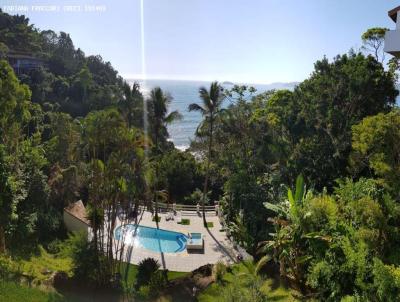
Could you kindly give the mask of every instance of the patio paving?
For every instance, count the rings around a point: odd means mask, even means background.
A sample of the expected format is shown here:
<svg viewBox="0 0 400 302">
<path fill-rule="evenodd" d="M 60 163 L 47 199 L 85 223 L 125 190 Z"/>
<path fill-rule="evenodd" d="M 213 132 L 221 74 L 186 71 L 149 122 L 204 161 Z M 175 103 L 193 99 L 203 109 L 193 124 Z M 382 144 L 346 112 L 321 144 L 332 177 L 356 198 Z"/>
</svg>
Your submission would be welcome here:
<svg viewBox="0 0 400 302">
<path fill-rule="evenodd" d="M 160 229 L 163 229 L 188 234 L 188 232 L 201 232 L 204 236 L 204 251 L 189 252 L 185 249 L 184 251 L 177 253 L 161 253 L 155 252 L 139 247 L 129 247 L 125 254 L 125 259 L 133 264 L 137 264 L 142 260 L 149 257 L 153 258 L 159 261 L 163 269 L 167 269 L 171 271 L 190 272 L 201 266 L 208 264 L 214 264 L 220 261 L 229 264 L 234 262 L 238 253 L 234 248 L 232 243 L 227 237 L 225 232 L 221 230 L 221 225 L 217 216 L 206 216 L 207 222 L 213 222 L 213 227 L 207 229 L 203 225 L 203 218 L 195 213 L 188 215 L 184 215 L 181 217 L 190 219 L 190 225 L 182 225 L 177 223 L 177 215 L 174 220 L 166 221 L 166 214 L 159 214 L 162 220 L 158 223 Z M 149 212 L 145 211 L 141 213 L 139 225 L 157 228 L 156 222 L 152 221 L 153 215 Z"/>
</svg>

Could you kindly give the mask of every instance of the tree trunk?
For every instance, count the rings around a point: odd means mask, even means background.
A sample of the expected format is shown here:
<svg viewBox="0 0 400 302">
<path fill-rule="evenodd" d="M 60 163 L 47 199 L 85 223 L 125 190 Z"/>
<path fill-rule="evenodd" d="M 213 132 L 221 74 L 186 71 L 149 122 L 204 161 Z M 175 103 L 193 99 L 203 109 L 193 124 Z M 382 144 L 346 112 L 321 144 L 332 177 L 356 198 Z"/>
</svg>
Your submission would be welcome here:
<svg viewBox="0 0 400 302">
<path fill-rule="evenodd" d="M 5 239 L 5 235 L 4 226 L 0 225 L 0 254 L 3 253 L 5 253 L 6 248 Z"/>
<path fill-rule="evenodd" d="M 158 200 L 157 196 L 158 172 L 158 165 L 156 162 L 155 171 L 154 195 L 155 213 L 155 219 L 157 227 L 158 229 Z M 159 128 L 157 124 L 155 131 L 155 146 L 156 150 L 155 155 L 157 156 L 159 152 L 158 144 Z"/>
<path fill-rule="evenodd" d="M 210 166 L 212 155 L 212 149 L 213 129 L 213 116 L 211 113 L 210 118 L 210 122 L 209 139 L 208 152 L 208 156 L 206 174 L 204 186 L 203 197 L 202 206 L 203 222 L 204 226 L 208 226 L 207 225 L 205 214 L 205 205 L 206 197 L 208 190 L 208 183 L 210 170 Z"/>
</svg>

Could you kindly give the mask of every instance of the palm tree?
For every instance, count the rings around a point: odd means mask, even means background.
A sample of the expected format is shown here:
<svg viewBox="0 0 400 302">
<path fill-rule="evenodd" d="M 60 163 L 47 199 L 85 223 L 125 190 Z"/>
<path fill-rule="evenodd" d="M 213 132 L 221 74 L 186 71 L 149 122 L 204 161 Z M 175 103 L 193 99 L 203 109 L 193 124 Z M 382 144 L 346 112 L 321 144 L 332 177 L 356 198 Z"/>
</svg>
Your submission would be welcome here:
<svg viewBox="0 0 400 302">
<path fill-rule="evenodd" d="M 199 127 L 200 128 L 208 124 L 208 130 L 207 134 L 208 138 L 208 156 L 206 174 L 204 185 L 203 197 L 202 201 L 203 215 L 203 222 L 206 227 L 205 210 L 204 208 L 205 204 L 206 197 L 208 190 L 208 184 L 210 169 L 210 165 L 212 158 L 213 131 L 215 119 L 221 110 L 221 106 L 225 97 L 222 86 L 217 82 L 211 83 L 209 91 L 204 87 L 199 88 L 199 94 L 201 99 L 203 103 L 202 105 L 195 103 L 190 104 L 188 108 L 190 112 L 191 111 L 199 111 L 203 116 L 203 120 Z"/>
<path fill-rule="evenodd" d="M 139 128 L 143 123 L 143 96 L 141 92 L 140 93 L 140 88 L 139 84 L 135 82 L 131 87 L 128 83 L 123 83 L 123 97 L 118 104 L 119 110 L 127 123 L 129 128 L 135 127 Z"/>
<path fill-rule="evenodd" d="M 167 125 L 175 121 L 182 119 L 182 115 L 177 111 L 173 111 L 168 114 L 168 107 L 172 100 L 172 97 L 168 94 L 164 93 L 160 87 L 156 87 L 151 91 L 150 95 L 150 99 L 148 100 L 150 120 L 151 122 L 151 133 L 153 141 L 154 147 L 154 151 L 155 155 L 160 154 L 162 150 L 166 143 L 166 139 L 168 138 L 169 134 L 168 135 Z M 155 208 L 155 215 L 156 223 L 158 220 L 158 199 L 160 191 L 158 187 L 158 166 L 156 163 L 155 168 L 154 198 Z"/>
<path fill-rule="evenodd" d="M 175 121 L 182 119 L 182 115 L 177 111 L 173 111 L 168 114 L 168 107 L 172 101 L 172 97 L 168 94 L 164 93 L 160 87 L 156 87 L 151 91 L 150 95 L 150 99 L 148 100 L 149 112 L 151 124 L 151 133 L 155 149 L 156 154 L 160 151 L 162 146 L 160 143 L 164 144 L 169 135 L 167 129 L 167 125 Z"/>
</svg>

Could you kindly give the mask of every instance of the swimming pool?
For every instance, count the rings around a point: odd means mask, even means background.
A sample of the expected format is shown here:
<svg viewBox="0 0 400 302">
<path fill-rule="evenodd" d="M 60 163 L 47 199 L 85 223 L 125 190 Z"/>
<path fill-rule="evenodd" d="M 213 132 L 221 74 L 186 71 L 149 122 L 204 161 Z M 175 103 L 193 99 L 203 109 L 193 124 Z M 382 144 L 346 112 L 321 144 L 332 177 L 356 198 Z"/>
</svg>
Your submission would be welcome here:
<svg viewBox="0 0 400 302">
<path fill-rule="evenodd" d="M 118 240 L 120 240 L 122 236 L 126 244 L 144 248 L 155 252 L 174 253 L 180 252 L 184 250 L 186 246 L 187 237 L 181 233 L 137 225 L 131 224 L 126 225 L 117 227 L 114 233 L 114 237 Z"/>
</svg>

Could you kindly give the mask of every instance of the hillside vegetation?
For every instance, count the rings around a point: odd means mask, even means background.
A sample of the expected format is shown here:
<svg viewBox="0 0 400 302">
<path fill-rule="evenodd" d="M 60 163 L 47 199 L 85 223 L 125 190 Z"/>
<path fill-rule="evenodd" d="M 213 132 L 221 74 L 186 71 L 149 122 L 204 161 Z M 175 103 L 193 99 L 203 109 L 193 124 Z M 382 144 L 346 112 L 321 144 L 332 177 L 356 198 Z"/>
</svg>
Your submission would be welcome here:
<svg viewBox="0 0 400 302">
<path fill-rule="evenodd" d="M 398 301 L 400 296 L 400 111 L 396 106 L 398 61 L 392 58 L 386 67 L 376 53 L 349 51 L 330 60 L 323 58 L 315 63 L 312 74 L 293 89 L 258 93 L 253 87 L 236 85 L 226 90 L 217 82 L 199 89 L 200 102 L 191 104 L 187 110 L 199 112 L 203 118 L 188 152 L 181 152 L 169 141 L 168 124 L 182 118 L 181 113 L 169 109 L 173 96 L 157 87 L 144 97 L 138 84 L 128 85 L 111 65 L 99 56 L 86 56 L 82 50 L 76 48 L 68 34 L 36 29 L 25 16 L 13 16 L 0 12 L 0 279 L 0 299 L 18 301 L 26 297 L 41 302 L 67 298 L 48 275 L 55 272 L 63 286 L 75 286 L 88 292 L 101 289 L 109 294 L 127 299 L 156 300 L 172 290 L 183 290 L 173 279 L 182 277 L 187 284 L 205 278 L 213 283 L 189 299 L 203 301 L 293 301 L 297 299 L 320 301 Z M 114 246 L 111 238 L 119 214 L 130 215 L 142 202 L 158 217 L 158 202 L 208 204 L 215 201 L 220 203 L 224 226 L 235 243 L 245 248 L 256 260 L 227 267 L 218 263 L 209 273 L 188 275 L 162 271 L 151 258 L 137 267 L 128 266 L 115 252 L 124 246 Z M 82 199 L 94 234 L 89 242 L 85 236 L 67 234 L 62 219 L 63 207 Z M 11 56 L 17 52 L 41 59 L 42 67 L 16 73 L 9 64 Z M 382 41 L 386 29 L 374 29 L 361 36 L 364 44 Z M 148 108 L 148 128 L 144 131 L 143 110 L 144 100 Z M 37 288 L 49 283 L 44 292 Z"/>
</svg>

